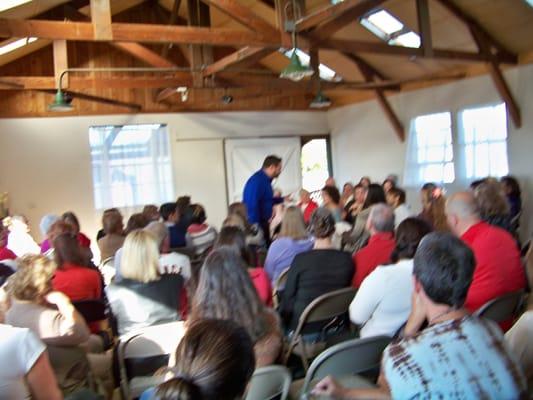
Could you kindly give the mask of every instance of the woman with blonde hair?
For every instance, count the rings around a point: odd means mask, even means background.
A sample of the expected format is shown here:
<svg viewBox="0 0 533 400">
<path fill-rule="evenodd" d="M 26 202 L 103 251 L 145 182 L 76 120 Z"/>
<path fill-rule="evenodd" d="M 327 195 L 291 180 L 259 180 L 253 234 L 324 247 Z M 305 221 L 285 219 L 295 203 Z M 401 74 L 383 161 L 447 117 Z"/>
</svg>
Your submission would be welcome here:
<svg viewBox="0 0 533 400">
<path fill-rule="evenodd" d="M 159 251 L 157 241 L 152 234 L 144 230 L 134 230 L 127 236 L 123 246 L 121 262 L 121 273 L 122 279 L 109 285 L 107 289 L 107 294 L 113 313 L 117 319 L 119 335 L 123 335 L 133 330 L 160 323 L 177 320 L 181 317 L 178 312 L 180 304 L 179 300 L 183 285 L 183 278 L 178 274 L 171 274 L 159 275 Z"/>
<path fill-rule="evenodd" d="M 272 284 L 274 284 L 279 275 L 286 269 L 289 268 L 295 256 L 300 253 L 310 250 L 313 246 L 313 240 L 309 236 L 306 230 L 302 212 L 299 207 L 291 206 L 286 209 L 281 225 L 281 229 L 277 239 L 271 245 L 268 251 L 265 262 L 265 269 L 270 279 Z"/>
</svg>

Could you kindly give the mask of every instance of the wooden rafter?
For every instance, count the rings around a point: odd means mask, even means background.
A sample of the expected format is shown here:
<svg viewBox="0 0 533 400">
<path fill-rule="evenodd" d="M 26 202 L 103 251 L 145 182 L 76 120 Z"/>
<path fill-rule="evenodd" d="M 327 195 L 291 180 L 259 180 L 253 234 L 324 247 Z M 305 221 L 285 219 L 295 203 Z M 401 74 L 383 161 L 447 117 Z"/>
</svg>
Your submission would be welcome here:
<svg viewBox="0 0 533 400">
<path fill-rule="evenodd" d="M 139 89 L 162 88 L 172 86 L 176 87 L 182 85 L 192 85 L 191 73 L 176 72 L 169 76 L 133 76 L 93 77 L 82 77 L 74 75 L 69 78 L 70 82 L 69 89 L 75 90 L 94 89 Z M 0 78 L 0 89 L 18 89 L 25 90 L 48 89 L 56 89 L 56 85 L 54 76 L 4 76 Z"/>
<path fill-rule="evenodd" d="M 228 68 L 238 66 L 243 67 L 251 64 L 265 57 L 274 51 L 273 49 L 258 47 L 246 46 L 227 56 L 220 59 L 208 66 L 203 70 L 203 76 L 206 77 L 222 71 Z"/>
<path fill-rule="evenodd" d="M 169 25 L 174 25 L 176 22 L 179 15 L 179 9 L 181 4 L 181 0 L 174 0 L 169 20 Z M 161 54 L 162 57 L 167 57 L 171 44 L 165 44 L 162 49 Z"/>
<path fill-rule="evenodd" d="M 200 70 L 205 65 L 212 64 L 213 60 L 213 51 L 211 46 L 201 45 L 190 45 L 191 67 L 196 70 L 193 74 L 193 79 L 194 87 L 202 87 L 204 83 L 204 78 Z M 188 17 L 189 25 L 194 26 L 210 27 L 210 11 L 209 6 L 199 0 L 187 0 Z M 156 97 L 159 98 L 160 94 Z"/>
<path fill-rule="evenodd" d="M 430 14 L 428 0 L 416 0 L 417 11 L 418 25 L 421 42 L 421 48 L 425 57 L 433 57 L 433 50 L 431 30 L 430 21 Z"/>
<path fill-rule="evenodd" d="M 279 39 L 267 38 L 252 32 L 235 29 L 174 26 L 150 24 L 112 23 L 113 39 L 117 41 L 163 43 L 207 44 L 225 46 L 240 46 L 251 45 L 269 47 L 279 47 Z M 92 24 L 85 22 L 30 20 L 0 19 L 0 37 L 36 37 L 54 40 L 61 39 L 76 41 L 104 41 L 96 38 Z"/>
<path fill-rule="evenodd" d="M 91 15 L 91 19 L 94 29 L 94 35 L 95 39 L 102 40 L 112 40 L 113 36 L 111 26 L 111 11 L 110 0 L 91 0 L 90 5 Z"/>
</svg>

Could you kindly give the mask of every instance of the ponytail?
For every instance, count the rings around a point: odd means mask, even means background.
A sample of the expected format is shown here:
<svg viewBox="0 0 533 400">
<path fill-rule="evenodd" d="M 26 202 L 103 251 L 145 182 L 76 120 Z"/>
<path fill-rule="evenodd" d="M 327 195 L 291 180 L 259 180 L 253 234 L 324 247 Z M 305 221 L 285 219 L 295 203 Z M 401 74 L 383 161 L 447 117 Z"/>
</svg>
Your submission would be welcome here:
<svg viewBox="0 0 533 400">
<path fill-rule="evenodd" d="M 189 378 L 182 376 L 178 376 L 157 386 L 155 394 L 155 398 L 159 400 L 202 400 L 202 396 L 199 387 Z"/>
</svg>

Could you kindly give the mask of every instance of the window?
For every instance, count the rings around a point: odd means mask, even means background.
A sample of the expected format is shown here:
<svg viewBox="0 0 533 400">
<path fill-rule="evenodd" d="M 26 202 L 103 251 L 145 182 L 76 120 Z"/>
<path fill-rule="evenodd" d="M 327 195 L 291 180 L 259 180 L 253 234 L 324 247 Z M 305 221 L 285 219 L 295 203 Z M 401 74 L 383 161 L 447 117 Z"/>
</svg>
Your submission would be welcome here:
<svg viewBox="0 0 533 400">
<path fill-rule="evenodd" d="M 374 34 L 390 45 L 418 48 L 421 43 L 419 35 L 408 28 L 399 20 L 387 11 L 385 10 L 377 10 L 379 11 L 374 11 L 361 19 L 360 23 L 366 28 Z"/>
<path fill-rule="evenodd" d="M 157 124 L 151 125 L 142 125 L 106 126 L 90 127 L 89 134 L 91 151 L 95 207 L 101 209 L 115 207 L 130 207 L 149 204 L 159 204 L 174 199 L 174 194 L 169 143 L 166 126 Z"/>
<path fill-rule="evenodd" d="M 0 12 L 2 12 L 9 9 L 31 2 L 31 0 L 2 0 L 0 6 Z"/>
<path fill-rule="evenodd" d="M 500 177 L 508 174 L 507 143 L 507 127 L 506 108 L 504 103 L 493 106 L 489 106 L 464 110 L 460 114 L 461 142 L 464 153 L 465 171 L 465 178 L 469 180 L 481 178 L 489 176 L 496 177 Z"/>
<path fill-rule="evenodd" d="M 454 181 L 455 175 L 453 157 L 451 119 L 451 112 L 444 112 L 415 118 L 411 125 L 408 148 L 408 158 L 405 173 L 405 180 L 406 185 L 417 186 L 427 182 L 444 183 L 449 183 Z"/>
<path fill-rule="evenodd" d="M 324 183 L 330 175 L 329 158 L 329 147 L 328 138 L 314 138 L 310 140 L 304 140 L 301 150 L 302 185 L 303 188 L 310 192 L 320 191 L 324 185 Z"/>
<path fill-rule="evenodd" d="M 342 77 L 338 75 L 335 71 L 324 64 L 320 63 L 319 66 L 319 74 L 321 79 L 329 81 L 336 82 L 342 81 Z M 310 56 L 303 51 L 297 48 L 296 52 L 303 66 L 309 66 L 310 62 Z M 285 50 L 287 49 L 280 49 L 280 53 L 281 52 L 288 58 L 292 56 L 293 49 Z"/>
<path fill-rule="evenodd" d="M 30 37 L 26 38 L 18 39 L 14 40 L 10 40 L 0 43 L 0 55 L 2 55 L 11 52 L 28 44 L 35 42 L 38 39 L 34 37 Z"/>
</svg>

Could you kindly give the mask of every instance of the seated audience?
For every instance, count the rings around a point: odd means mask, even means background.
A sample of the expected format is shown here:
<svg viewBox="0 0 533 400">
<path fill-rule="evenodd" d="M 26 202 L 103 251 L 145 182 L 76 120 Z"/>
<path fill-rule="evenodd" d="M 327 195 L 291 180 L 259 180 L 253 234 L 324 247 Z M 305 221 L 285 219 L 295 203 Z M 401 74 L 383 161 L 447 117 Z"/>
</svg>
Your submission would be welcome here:
<svg viewBox="0 0 533 400">
<path fill-rule="evenodd" d="M 39 226 L 42 236 L 46 238 L 43 241 L 40 246 L 41 250 L 41 254 L 44 254 L 52 247 L 48 235 L 48 233 L 52 225 L 61 218 L 56 215 L 52 214 L 48 214 L 43 216 L 40 222 Z"/>
<path fill-rule="evenodd" d="M 265 307 L 259 298 L 240 255 L 233 246 L 221 246 L 210 253 L 206 259 L 200 273 L 198 285 L 192 300 L 191 314 L 187 322 L 191 327 L 196 322 L 207 318 L 228 319 L 242 326 L 250 336 L 254 345 L 257 368 L 275 363 L 282 349 L 282 338 L 279 320 L 275 312 Z"/>
<path fill-rule="evenodd" d="M 413 215 L 408 205 L 405 203 L 406 199 L 406 195 L 405 191 L 396 187 L 392 187 L 389 191 L 386 196 L 387 204 L 394 209 L 395 223 L 395 229 L 399 226 L 401 222 Z"/>
<path fill-rule="evenodd" d="M 7 224 L 9 232 L 7 240 L 7 248 L 19 257 L 29 254 L 40 254 L 40 248 L 30 234 L 30 230 L 27 219 L 23 216 L 14 216 L 12 217 L 8 217 L 4 220 L 4 224 Z"/>
<path fill-rule="evenodd" d="M 102 220 L 106 214 L 111 213 L 117 213 L 121 215 L 120 211 L 116 208 L 112 208 L 104 210 L 102 217 Z M 101 238 L 105 236 L 105 232 L 103 228 L 103 226 L 97 233 L 96 241 L 100 240 Z"/>
<path fill-rule="evenodd" d="M 504 230 L 490 225 L 481 220 L 473 194 L 469 192 L 459 192 L 451 196 L 446 205 L 446 213 L 451 231 L 471 248 L 474 253 L 476 261 L 476 266 L 472 282 L 464 305 L 469 311 L 473 312 L 489 301 L 504 294 L 526 288 L 525 274 L 521 262 L 519 250 L 512 236 Z M 502 325 L 508 328 L 509 324 Z"/>
<path fill-rule="evenodd" d="M 404 338 L 393 342 L 384 350 L 381 366 L 381 375 L 376 389 L 348 389 L 341 386 L 331 377 L 324 378 L 313 390 L 314 394 L 346 399 L 377 398 L 412 399 L 416 398 L 515 399 L 526 397 L 526 383 L 519 366 L 507 351 L 501 332 L 493 322 L 469 315 L 468 311 L 463 307 L 475 268 L 475 261 L 473 252 L 458 239 L 447 233 L 431 233 L 422 240 L 415 255 L 413 272 L 414 278 L 414 289 L 412 297 L 412 311 L 404 331 Z M 421 326 L 427 320 L 430 325 L 420 332 Z"/>
<path fill-rule="evenodd" d="M 269 278 L 264 268 L 253 266 L 252 259 L 253 258 L 247 245 L 244 233 L 241 228 L 234 226 L 227 226 L 222 228 L 216 242 L 214 247 L 217 248 L 223 246 L 231 246 L 240 254 L 255 287 L 258 295 L 261 300 L 265 305 L 270 306 L 272 305 L 272 289 Z"/>
<path fill-rule="evenodd" d="M 133 213 L 128 219 L 125 230 L 123 235 L 126 236 L 131 232 L 135 230 L 142 229 L 143 229 L 147 226 L 150 221 L 147 218 L 143 213 Z"/>
<path fill-rule="evenodd" d="M 516 178 L 512 176 L 505 176 L 501 178 L 501 182 L 503 186 L 503 190 L 506 197 L 509 205 L 511 218 L 516 218 L 520 214 L 522 209 L 521 192 L 520 186 Z"/>
<path fill-rule="evenodd" d="M 123 218 L 121 214 L 117 212 L 108 212 L 103 214 L 102 223 L 105 234 L 106 235 L 97 241 L 100 252 L 100 257 L 102 261 L 115 256 L 115 254 L 123 245 L 125 239 L 124 234 Z"/>
<path fill-rule="evenodd" d="M 98 270 L 87 266 L 86 260 L 81 251 L 79 243 L 76 237 L 73 233 L 62 233 L 53 239 L 54 252 L 54 256 L 57 266 L 53 280 L 53 286 L 55 290 L 62 292 L 68 296 L 71 301 L 98 299 L 102 299 L 102 279 Z"/>
<path fill-rule="evenodd" d="M 134 330 L 155 324 L 173 321 L 180 318 L 178 311 L 180 306 L 179 300 L 183 286 L 183 278 L 178 274 L 160 275 L 159 270 L 159 254 L 157 242 L 152 234 L 143 230 L 133 230 L 126 238 L 124 243 L 120 268 L 122 279 L 109 285 L 106 290 L 108 299 L 113 313 L 117 320 L 119 334 L 123 335 Z"/>
<path fill-rule="evenodd" d="M 324 186 L 321 191 L 322 197 L 322 206 L 329 210 L 333 217 L 336 223 L 342 221 L 342 212 L 340 204 L 340 194 L 337 188 L 333 186 Z"/>
<path fill-rule="evenodd" d="M 513 230 L 511 224 L 511 219 L 508 202 L 503 192 L 501 184 L 495 179 L 489 178 L 475 188 L 473 192 L 481 219 L 491 225 L 499 227 L 506 230 L 513 235 Z"/>
<path fill-rule="evenodd" d="M 330 187 L 337 188 L 336 182 L 334 178 L 334 177 L 329 176 L 326 180 L 324 186 Z"/>
<path fill-rule="evenodd" d="M 0 220 L 0 262 L 4 261 L 5 260 L 15 260 L 17 257 L 15 253 L 9 249 L 7 247 L 8 231 L 4 226 Z"/>
<path fill-rule="evenodd" d="M 419 244 L 423 237 L 430 232 L 430 228 L 424 221 L 414 218 L 407 218 L 400 225 L 396 231 L 395 238 L 396 245 L 391 255 L 392 264 L 379 266 L 364 279 L 349 308 L 350 320 L 355 324 L 360 326 L 360 337 L 365 337 L 382 335 L 393 336 L 406 321 L 411 309 L 411 294 L 413 290 L 412 272 L 413 268 L 413 258 Z"/>
<path fill-rule="evenodd" d="M 90 248 L 90 244 L 91 242 L 89 238 L 84 234 L 80 230 L 80 226 L 79 221 L 77 217 L 73 212 L 69 211 L 64 213 L 61 218 L 64 222 L 72 226 L 74 232 L 81 247 L 86 248 Z"/>
<path fill-rule="evenodd" d="M 186 240 L 187 246 L 193 248 L 196 255 L 200 256 L 205 254 L 212 248 L 217 236 L 217 232 L 215 228 L 206 223 L 206 216 L 205 209 L 199 204 L 195 204 L 191 206 L 192 212 L 191 224 L 187 227 Z"/>
<path fill-rule="evenodd" d="M 289 268 L 295 256 L 302 252 L 310 250 L 313 246 L 313 240 L 307 234 L 302 214 L 298 207 L 292 206 L 286 210 L 282 223 L 280 232 L 276 240 L 274 240 L 269 249 L 266 258 L 264 267 L 272 284 L 274 284 L 278 277 L 285 269 Z"/>
<path fill-rule="evenodd" d="M 155 205 L 149 204 L 151 205 L 145 205 L 143 208 L 142 213 L 146 218 L 149 222 L 155 221 L 159 221 L 160 217 L 159 211 L 157 206 Z"/>
<path fill-rule="evenodd" d="M 386 203 L 385 194 L 380 184 L 370 184 L 368 188 L 363 209 L 358 213 L 352 230 L 343 235 L 344 249 L 353 253 L 365 246 L 371 234 L 366 230 L 367 222 L 372 206 L 381 203 Z"/>
<path fill-rule="evenodd" d="M 343 185 L 343 189 L 342 191 L 340 200 L 340 204 L 343 210 L 343 215 L 345 218 L 350 208 L 353 204 L 355 200 L 354 199 L 354 187 L 352 183 L 351 182 L 347 182 Z M 343 220 L 345 219 L 344 217 Z"/>
<path fill-rule="evenodd" d="M 279 310 L 284 326 L 289 330 L 294 330 L 298 323 L 299 318 L 304 309 L 316 298 L 326 293 L 349 286 L 355 269 L 349 253 L 334 249 L 331 238 L 335 231 L 335 220 L 327 208 L 320 207 L 313 213 L 310 225 L 311 231 L 315 239 L 313 249 L 296 255 L 289 270 L 285 288 L 281 295 Z"/>
<path fill-rule="evenodd" d="M 48 347 L 51 363 L 60 387 L 64 394 L 69 394 L 79 389 L 89 387 L 89 378 L 90 368 L 85 349 L 78 347 L 89 340 L 90 332 L 83 317 L 78 313 L 67 296 L 63 293 L 52 290 L 52 278 L 56 268 L 54 262 L 42 255 L 29 255 L 19 259 L 19 268 L 10 280 L 8 289 L 11 296 L 11 306 L 6 314 L 6 322 L 12 326 L 29 329 L 39 337 Z"/>
<path fill-rule="evenodd" d="M 372 182 L 371 181 L 370 177 L 366 176 L 364 176 L 360 179 L 359 184 L 360 184 L 365 187 L 368 188 Z"/>
<path fill-rule="evenodd" d="M 256 363 L 253 350 L 253 344 L 246 330 L 231 321 L 216 319 L 205 319 L 197 322 L 189 327 L 176 351 L 176 365 L 167 373 L 171 376 L 169 380 L 143 393 L 140 400 L 233 400 L 243 398 L 246 387 L 254 371 Z"/>
<path fill-rule="evenodd" d="M 303 214 L 303 218 L 306 225 L 309 224 L 310 219 L 313 212 L 318 207 L 317 203 L 312 200 L 308 191 L 302 188 L 299 192 L 299 201 L 297 205 L 300 209 Z"/>
<path fill-rule="evenodd" d="M 31 398 L 37 400 L 62 400 L 63 396 L 58 386 L 57 381 L 50 363 L 46 347 L 30 329 L 13 327 L 0 322 L 0 399 L 26 399 Z"/>
<path fill-rule="evenodd" d="M 359 183 L 354 188 L 354 201 L 348 209 L 346 214 L 345 221 L 353 225 L 355 222 L 358 215 L 363 209 L 368 191 L 368 188 Z"/>
<path fill-rule="evenodd" d="M 445 199 L 441 189 L 432 183 L 425 183 L 420 192 L 422 207 L 422 211 L 417 217 L 428 223 L 433 230 L 441 232 L 449 232 L 450 229 L 447 223 L 445 212 Z"/>
<path fill-rule="evenodd" d="M 506 332 L 505 339 L 509 347 L 520 363 L 524 372 L 525 372 L 528 385 L 530 399 L 533 394 L 533 347 L 531 341 L 533 337 L 533 310 L 531 309 L 522 314 L 522 315 L 509 331 Z"/>
<path fill-rule="evenodd" d="M 178 212 L 178 220 L 177 224 L 180 231 L 186 232 L 188 227 L 192 222 L 192 209 L 191 200 L 190 196 L 180 196 L 176 201 L 176 205 Z"/>
<path fill-rule="evenodd" d="M 387 195 L 390 191 L 392 189 L 396 188 L 397 183 L 397 179 L 395 179 L 391 176 L 389 176 L 383 181 L 382 185 L 384 192 Z"/>
<path fill-rule="evenodd" d="M 177 225 L 180 217 L 179 211 L 175 203 L 166 203 L 161 206 L 159 211 L 162 218 L 169 231 L 170 245 L 171 248 L 182 247 L 186 247 L 186 227 Z"/>
<path fill-rule="evenodd" d="M 392 209 L 385 204 L 376 204 L 371 209 L 367 222 L 366 230 L 371 234 L 367 245 L 353 254 L 353 261 L 355 268 L 352 285 L 358 288 L 366 277 L 378 266 L 389 263 L 391 255 L 395 247 L 394 232 L 394 214 Z"/>
<path fill-rule="evenodd" d="M 233 219 L 237 217 L 241 219 L 243 228 L 246 235 L 246 241 L 247 245 L 259 247 L 265 245 L 264 235 L 258 224 L 251 224 L 248 219 L 248 215 L 247 211 L 246 206 L 243 202 L 237 202 L 230 204 L 228 210 L 228 217 Z"/>
</svg>

